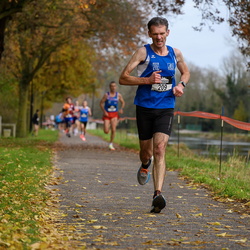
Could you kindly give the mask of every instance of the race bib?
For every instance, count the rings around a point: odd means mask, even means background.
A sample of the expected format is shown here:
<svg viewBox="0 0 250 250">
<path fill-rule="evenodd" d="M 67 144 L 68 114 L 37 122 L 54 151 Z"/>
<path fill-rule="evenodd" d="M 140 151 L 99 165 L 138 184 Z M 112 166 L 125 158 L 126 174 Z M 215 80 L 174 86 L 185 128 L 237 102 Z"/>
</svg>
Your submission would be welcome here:
<svg viewBox="0 0 250 250">
<path fill-rule="evenodd" d="M 161 79 L 162 83 L 157 84 L 153 84 L 151 90 L 154 91 L 163 92 L 168 91 L 172 89 L 172 85 L 171 81 L 172 83 L 171 79 L 165 78 L 167 77 L 162 77 Z"/>
<path fill-rule="evenodd" d="M 109 106 L 108 108 L 108 112 L 112 112 L 116 111 L 116 106 Z"/>
</svg>

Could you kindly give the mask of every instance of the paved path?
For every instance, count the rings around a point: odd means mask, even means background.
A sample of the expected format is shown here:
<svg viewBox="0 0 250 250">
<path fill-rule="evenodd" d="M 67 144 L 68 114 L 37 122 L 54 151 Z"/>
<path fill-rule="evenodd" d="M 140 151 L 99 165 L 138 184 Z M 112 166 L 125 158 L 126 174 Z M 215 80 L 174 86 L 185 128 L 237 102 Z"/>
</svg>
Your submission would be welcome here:
<svg viewBox="0 0 250 250">
<path fill-rule="evenodd" d="M 167 207 L 159 214 L 153 214 L 149 213 L 152 200 L 153 190 L 152 179 L 148 184 L 141 186 L 137 183 L 136 174 L 140 164 L 138 154 L 120 149 L 113 151 L 107 150 L 107 143 L 96 137 L 87 135 L 87 142 L 82 142 L 79 137 L 68 138 L 62 134 L 59 139 L 63 146 L 56 154 L 56 166 L 60 169 L 63 176 L 63 180 L 59 187 L 61 209 L 65 215 L 65 223 L 72 226 L 75 235 L 87 249 L 231 249 L 250 249 L 250 228 L 249 215 L 245 214 L 241 215 L 233 211 L 232 207 L 227 204 L 214 201 L 205 188 L 192 186 L 178 176 L 178 172 L 167 172 L 163 193 L 167 200 Z"/>
</svg>

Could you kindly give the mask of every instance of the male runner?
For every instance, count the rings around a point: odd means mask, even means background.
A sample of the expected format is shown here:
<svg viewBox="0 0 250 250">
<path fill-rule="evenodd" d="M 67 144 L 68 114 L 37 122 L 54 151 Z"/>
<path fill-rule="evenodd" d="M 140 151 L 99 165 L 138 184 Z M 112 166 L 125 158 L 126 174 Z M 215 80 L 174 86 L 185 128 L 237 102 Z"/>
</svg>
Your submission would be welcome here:
<svg viewBox="0 0 250 250">
<path fill-rule="evenodd" d="M 119 81 L 120 85 L 138 85 L 134 103 L 136 106 L 136 115 L 140 146 L 140 159 L 142 163 L 138 171 L 137 176 L 139 184 L 143 185 L 147 183 L 150 177 L 149 168 L 153 161 L 153 173 L 154 191 L 151 212 L 158 213 L 166 206 L 166 201 L 161 192 L 166 172 L 165 155 L 165 151 L 171 131 L 173 119 L 175 103 L 175 97 L 179 97 L 183 95 L 183 90 L 190 78 L 190 73 L 180 50 L 166 45 L 167 38 L 170 32 L 168 28 L 168 22 L 165 18 L 159 17 L 154 17 L 148 23 L 148 36 L 152 39 L 152 43 L 138 49 L 134 54 L 121 74 Z M 180 81 L 176 84 L 175 76 L 175 72 L 176 66 L 180 73 Z M 137 67 L 137 76 L 132 76 L 131 73 Z"/>
<path fill-rule="evenodd" d="M 110 126 L 111 128 L 111 133 L 109 147 L 110 150 L 115 150 L 114 146 L 113 145 L 113 141 L 115 137 L 116 129 L 118 122 L 119 117 L 119 113 L 123 115 L 123 109 L 125 106 L 125 102 L 121 94 L 116 91 L 117 87 L 115 82 L 113 80 L 109 85 L 110 91 L 105 93 L 100 102 L 100 106 L 103 112 L 104 129 L 104 133 L 108 134 L 110 130 Z M 119 101 L 121 103 L 121 107 L 119 111 L 118 110 L 118 105 Z"/>
</svg>

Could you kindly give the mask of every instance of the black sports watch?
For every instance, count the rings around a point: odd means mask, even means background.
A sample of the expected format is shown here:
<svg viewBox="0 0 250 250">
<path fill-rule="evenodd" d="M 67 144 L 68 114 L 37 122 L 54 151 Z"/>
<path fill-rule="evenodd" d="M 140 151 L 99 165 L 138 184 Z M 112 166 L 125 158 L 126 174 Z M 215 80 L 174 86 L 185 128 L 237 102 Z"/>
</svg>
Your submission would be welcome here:
<svg viewBox="0 0 250 250">
<path fill-rule="evenodd" d="M 180 83 L 184 86 L 182 87 L 186 87 L 187 84 L 185 82 L 181 81 L 178 83 Z"/>
</svg>

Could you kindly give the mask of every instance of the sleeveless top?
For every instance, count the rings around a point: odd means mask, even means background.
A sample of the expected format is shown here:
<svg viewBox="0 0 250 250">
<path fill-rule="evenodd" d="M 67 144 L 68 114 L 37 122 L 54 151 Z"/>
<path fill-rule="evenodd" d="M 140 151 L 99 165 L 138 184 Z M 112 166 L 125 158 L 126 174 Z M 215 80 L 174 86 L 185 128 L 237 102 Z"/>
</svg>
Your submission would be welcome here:
<svg viewBox="0 0 250 250">
<path fill-rule="evenodd" d="M 108 96 L 106 101 L 105 102 L 104 109 L 108 112 L 117 112 L 118 110 L 118 93 L 117 91 L 114 97 L 111 97 L 109 92 L 107 92 L 107 96 Z"/>
<path fill-rule="evenodd" d="M 89 107 L 83 108 L 83 106 L 80 110 L 80 114 L 79 121 L 82 122 L 87 122 L 88 121 Z"/>
<path fill-rule="evenodd" d="M 137 89 L 136 94 L 134 101 L 134 104 L 142 107 L 149 108 L 161 109 L 170 108 L 174 108 L 175 104 L 175 97 L 173 93 L 173 88 L 176 84 L 175 77 L 175 71 L 177 62 L 173 47 L 167 46 L 169 54 L 165 56 L 161 56 L 155 53 L 150 46 L 150 44 L 145 45 L 147 53 L 145 61 L 140 63 L 137 67 L 137 73 L 139 77 L 148 77 L 155 71 L 161 70 L 160 74 L 162 78 L 162 83 L 158 84 L 148 85 L 139 85 Z"/>
</svg>

